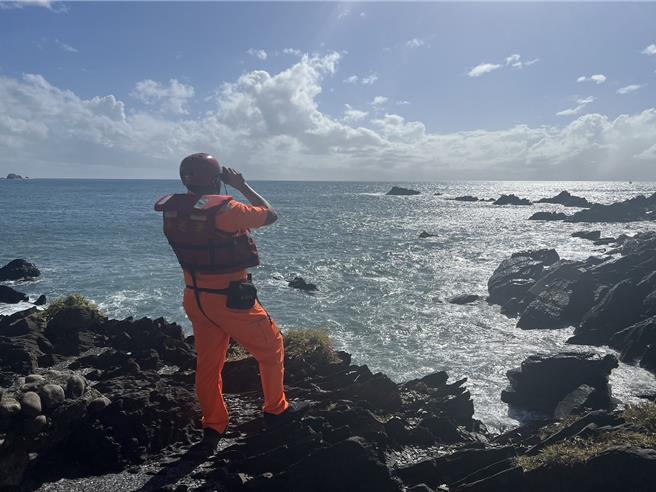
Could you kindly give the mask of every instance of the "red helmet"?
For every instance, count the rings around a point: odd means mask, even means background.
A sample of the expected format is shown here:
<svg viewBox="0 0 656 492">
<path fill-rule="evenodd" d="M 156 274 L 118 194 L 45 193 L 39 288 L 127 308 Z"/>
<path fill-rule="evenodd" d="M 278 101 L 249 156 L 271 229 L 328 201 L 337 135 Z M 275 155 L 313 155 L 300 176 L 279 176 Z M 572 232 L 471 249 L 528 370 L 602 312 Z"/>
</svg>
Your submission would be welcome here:
<svg viewBox="0 0 656 492">
<path fill-rule="evenodd" d="M 217 159 L 211 155 L 206 153 L 195 153 L 184 158 L 180 165 L 180 176 L 182 181 L 185 186 L 209 186 L 217 184 L 220 178 L 221 172 L 221 167 Z"/>
</svg>

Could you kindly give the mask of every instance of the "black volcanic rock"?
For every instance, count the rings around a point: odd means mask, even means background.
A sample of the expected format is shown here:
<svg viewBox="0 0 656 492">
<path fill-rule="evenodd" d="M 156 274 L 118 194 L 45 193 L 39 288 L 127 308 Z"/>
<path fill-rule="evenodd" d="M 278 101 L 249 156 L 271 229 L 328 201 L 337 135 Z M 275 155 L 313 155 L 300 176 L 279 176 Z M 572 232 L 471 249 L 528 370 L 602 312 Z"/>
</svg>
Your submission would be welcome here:
<svg viewBox="0 0 656 492">
<path fill-rule="evenodd" d="M 601 232 L 597 230 L 595 231 L 577 231 L 571 234 L 572 237 L 577 237 L 589 240 L 596 241 L 600 239 L 601 237 Z"/>
<path fill-rule="evenodd" d="M 594 205 L 586 199 L 582 197 L 575 196 L 571 194 L 567 191 L 563 191 L 556 196 L 549 198 L 543 198 L 537 201 L 537 203 L 546 203 L 559 204 L 563 205 L 567 207 L 573 207 L 588 208 Z"/>
<path fill-rule="evenodd" d="M 592 275 L 586 271 L 584 262 L 568 262 L 562 261 L 554 266 L 530 288 L 522 302 L 525 307 L 518 321 L 517 326 L 523 329 L 547 329 L 560 328 L 576 324 L 583 314 L 590 309 L 594 301 L 592 289 Z"/>
<path fill-rule="evenodd" d="M 618 332 L 611 336 L 609 344 L 612 347 L 620 351 L 620 360 L 627 363 L 636 363 L 653 372 L 656 370 L 656 366 L 653 364 L 652 353 L 653 349 L 656 348 L 656 315 L 634 324 Z"/>
<path fill-rule="evenodd" d="M 405 188 L 396 186 L 394 186 L 385 194 L 388 195 L 417 195 L 422 193 L 419 191 Z"/>
<path fill-rule="evenodd" d="M 501 399 L 513 407 L 541 412 L 549 415 L 553 413 L 561 401 L 573 391 L 583 385 L 593 387 L 596 394 L 585 398 L 594 403 L 596 408 L 610 408 L 612 405 L 608 383 L 608 378 L 613 368 L 618 367 L 618 361 L 613 355 L 607 355 L 603 357 L 593 353 L 563 352 L 555 355 L 533 355 L 524 360 L 520 367 L 508 371 L 507 376 L 510 382 L 510 386 L 502 392 Z"/>
<path fill-rule="evenodd" d="M 14 304 L 23 301 L 27 301 L 29 296 L 12 288 L 4 285 L 0 285 L 0 303 Z"/>
<path fill-rule="evenodd" d="M 589 209 L 578 211 L 566 220 L 570 222 L 585 222 L 589 223 L 598 222 L 619 222 L 648 221 L 656 219 L 656 192 L 648 197 L 641 195 L 624 201 L 611 204 L 593 204 Z"/>
<path fill-rule="evenodd" d="M 432 237 L 436 237 L 436 235 L 434 234 L 429 233 L 425 231 L 423 231 L 419 234 L 419 238 L 425 238 Z"/>
<path fill-rule="evenodd" d="M 0 269 L 0 281 L 25 279 L 34 278 L 40 276 L 40 271 L 34 264 L 30 263 L 23 259 L 16 259 L 11 261 Z"/>
<path fill-rule="evenodd" d="M 458 196 L 453 199 L 453 200 L 458 201 L 471 202 L 475 202 L 479 201 L 479 198 L 474 196 L 469 195 L 465 195 L 463 196 Z"/>
<path fill-rule="evenodd" d="M 525 198 L 521 198 L 513 194 L 505 195 L 507 194 L 502 194 L 498 199 L 493 202 L 493 205 L 516 205 L 523 206 L 532 205 L 531 201 Z"/>
<path fill-rule="evenodd" d="M 528 291 L 542 275 L 545 267 L 558 260 L 558 256 L 555 250 L 537 250 L 516 253 L 510 258 L 502 261 L 488 281 L 489 302 L 503 306 L 508 305 L 508 309 L 513 310 L 513 305 L 525 296 Z"/>
<path fill-rule="evenodd" d="M 541 211 L 535 213 L 529 217 L 529 220 L 553 221 L 565 220 L 569 217 L 567 214 L 560 212 L 555 212 Z"/>
<path fill-rule="evenodd" d="M 6 179 L 13 180 L 19 180 L 24 179 L 22 176 L 14 173 L 9 173 L 6 177 Z"/>
<path fill-rule="evenodd" d="M 305 281 L 302 277 L 296 277 L 288 282 L 288 286 L 297 289 L 310 292 L 313 291 L 317 291 L 318 287 L 313 283 L 309 283 Z"/>
<path fill-rule="evenodd" d="M 472 303 L 477 301 L 481 299 L 481 296 L 474 294 L 461 294 L 449 298 L 448 303 L 460 305 Z"/>
</svg>

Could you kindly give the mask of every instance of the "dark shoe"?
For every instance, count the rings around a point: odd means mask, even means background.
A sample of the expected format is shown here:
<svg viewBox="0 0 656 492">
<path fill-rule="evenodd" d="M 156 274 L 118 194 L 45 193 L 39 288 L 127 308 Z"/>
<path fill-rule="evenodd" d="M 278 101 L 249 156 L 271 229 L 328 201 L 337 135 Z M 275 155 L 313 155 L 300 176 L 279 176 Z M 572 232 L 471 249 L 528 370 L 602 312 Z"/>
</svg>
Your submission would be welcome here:
<svg viewBox="0 0 656 492">
<path fill-rule="evenodd" d="M 197 443 L 193 447 L 195 451 L 207 453 L 214 453 L 219 443 L 223 436 L 223 434 L 211 428 L 203 428 L 203 438 Z"/>
<path fill-rule="evenodd" d="M 264 422 L 267 429 L 270 429 L 294 420 L 301 418 L 310 407 L 310 403 L 306 401 L 301 401 L 299 402 L 290 402 L 288 408 L 283 413 L 276 415 L 265 412 L 264 415 Z"/>
</svg>

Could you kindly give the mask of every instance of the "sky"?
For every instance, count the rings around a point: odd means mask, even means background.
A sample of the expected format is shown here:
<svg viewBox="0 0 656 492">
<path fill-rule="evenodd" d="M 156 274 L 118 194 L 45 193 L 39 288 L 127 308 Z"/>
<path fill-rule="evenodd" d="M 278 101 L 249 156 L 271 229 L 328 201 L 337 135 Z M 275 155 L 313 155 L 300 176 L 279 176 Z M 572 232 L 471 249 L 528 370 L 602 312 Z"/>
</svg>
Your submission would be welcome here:
<svg viewBox="0 0 656 492">
<path fill-rule="evenodd" d="M 305 3 L 149 2 L 91 3 L 36 0 L 27 2 L 0 1 L 0 176 L 12 172 L 35 177 L 133 178 L 176 178 L 180 160 L 190 152 L 209 152 L 250 179 L 284 179 L 433 181 L 459 179 L 548 180 L 656 180 L 656 3 Z"/>
</svg>

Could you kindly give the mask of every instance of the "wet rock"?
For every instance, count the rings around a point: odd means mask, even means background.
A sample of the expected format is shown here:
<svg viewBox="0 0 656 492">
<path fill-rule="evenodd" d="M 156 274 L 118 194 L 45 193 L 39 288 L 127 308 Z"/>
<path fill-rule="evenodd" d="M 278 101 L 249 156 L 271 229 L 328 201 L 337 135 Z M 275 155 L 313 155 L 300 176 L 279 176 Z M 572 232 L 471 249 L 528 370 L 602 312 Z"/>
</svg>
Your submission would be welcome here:
<svg viewBox="0 0 656 492">
<path fill-rule="evenodd" d="M 419 238 L 425 238 L 432 237 L 436 237 L 436 235 L 434 234 L 429 233 L 425 231 L 423 231 L 419 234 Z"/>
<path fill-rule="evenodd" d="M 564 213 L 560 212 L 539 211 L 535 213 L 529 217 L 529 220 L 552 221 L 558 221 L 565 220 L 570 216 Z"/>
<path fill-rule="evenodd" d="M 593 353 L 562 352 L 554 355 L 533 355 L 524 360 L 520 367 L 508 371 L 507 376 L 511 385 L 501 393 L 501 400 L 514 407 L 541 412 L 552 416 L 560 401 L 574 390 L 582 385 L 587 385 L 594 388 L 596 394 L 589 398 L 594 401 L 597 408 L 611 408 L 610 390 L 608 383 L 608 378 L 612 369 L 618 366 L 618 361 L 613 355 L 607 355 L 603 357 Z"/>
<path fill-rule="evenodd" d="M 507 194 L 502 194 L 497 200 L 493 202 L 493 205 L 514 205 L 525 206 L 532 205 L 531 201 L 525 198 L 521 198 L 513 194 L 505 195 Z"/>
<path fill-rule="evenodd" d="M 567 191 L 563 191 L 556 196 L 549 198 L 543 198 L 537 201 L 537 203 L 546 203 L 559 204 L 563 205 L 567 207 L 573 207 L 588 208 L 594 205 L 586 199 L 582 197 L 575 196 L 571 194 Z"/>
<path fill-rule="evenodd" d="M 48 322 L 45 330 L 45 334 L 55 347 L 56 352 L 66 356 L 78 355 L 82 352 L 96 345 L 92 330 L 93 326 L 94 327 L 107 319 L 96 310 L 88 308 L 84 306 L 69 306 L 57 313 Z"/>
<path fill-rule="evenodd" d="M 385 194 L 388 195 L 417 195 L 421 193 L 420 191 L 410 189 L 396 186 L 394 186 Z"/>
<path fill-rule="evenodd" d="M 308 283 L 301 277 L 296 277 L 288 282 L 288 286 L 297 289 L 305 291 L 317 291 L 318 289 L 316 285 L 312 283 Z"/>
<path fill-rule="evenodd" d="M 594 231 L 577 231 L 571 234 L 572 237 L 577 237 L 589 240 L 595 241 L 600 239 L 601 235 L 601 231 L 596 230 Z"/>
<path fill-rule="evenodd" d="M 480 201 L 479 200 L 479 198 L 474 196 L 469 195 L 465 195 L 463 196 L 459 196 L 454 198 L 455 201 L 474 202 Z"/>
<path fill-rule="evenodd" d="M 28 391 L 21 395 L 19 399 L 21 406 L 21 414 L 28 418 L 38 416 L 42 411 L 42 404 L 41 399 L 37 393 L 32 391 Z"/>
<path fill-rule="evenodd" d="M 546 266 L 552 265 L 560 260 L 560 258 L 556 250 L 552 248 L 542 248 L 544 249 L 522 251 L 511 254 L 511 258 L 523 257 L 527 257 L 531 259 L 536 261 L 540 261 Z"/>
<path fill-rule="evenodd" d="M 477 301 L 481 299 L 481 296 L 473 294 L 461 294 L 449 298 L 448 301 L 450 303 L 460 305 L 472 303 Z"/>
<path fill-rule="evenodd" d="M 47 303 L 47 299 L 45 295 L 41 294 L 33 304 L 36 306 L 41 306 L 46 304 Z"/>
<path fill-rule="evenodd" d="M 56 384 L 46 384 L 41 386 L 39 390 L 39 394 L 44 410 L 50 411 L 58 406 L 65 401 L 65 393 L 63 389 L 60 385 Z"/>
<path fill-rule="evenodd" d="M 24 301 L 28 301 L 29 299 L 27 295 L 12 288 L 8 286 L 0 285 L 0 303 L 15 304 Z"/>
<path fill-rule="evenodd" d="M 35 278 L 40 276 L 40 271 L 35 265 L 23 259 L 16 259 L 11 261 L 0 269 L 0 281 L 15 280 Z"/>
</svg>

